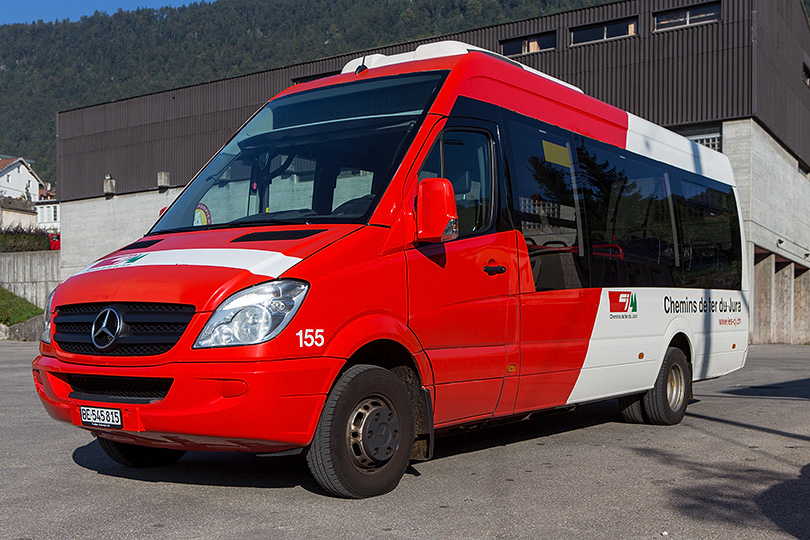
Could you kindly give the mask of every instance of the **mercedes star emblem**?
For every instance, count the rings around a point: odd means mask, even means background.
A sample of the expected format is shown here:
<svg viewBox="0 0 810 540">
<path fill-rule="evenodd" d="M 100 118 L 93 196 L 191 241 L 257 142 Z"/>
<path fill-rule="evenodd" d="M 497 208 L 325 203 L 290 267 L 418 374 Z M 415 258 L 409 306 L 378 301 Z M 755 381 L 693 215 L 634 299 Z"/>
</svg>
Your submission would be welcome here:
<svg viewBox="0 0 810 540">
<path fill-rule="evenodd" d="M 102 310 L 93 322 L 91 336 L 93 344 L 101 351 L 108 351 L 116 342 L 122 328 L 122 324 L 121 317 L 113 307 L 109 307 Z"/>
</svg>

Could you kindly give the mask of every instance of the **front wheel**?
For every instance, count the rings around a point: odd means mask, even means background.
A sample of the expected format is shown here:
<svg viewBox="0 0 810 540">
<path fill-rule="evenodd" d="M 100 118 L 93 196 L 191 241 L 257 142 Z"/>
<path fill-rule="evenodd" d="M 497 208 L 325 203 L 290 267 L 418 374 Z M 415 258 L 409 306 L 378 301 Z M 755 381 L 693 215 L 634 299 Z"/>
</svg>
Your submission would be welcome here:
<svg viewBox="0 0 810 540">
<path fill-rule="evenodd" d="M 408 393 L 401 381 L 391 371 L 371 365 L 358 365 L 350 368 L 339 379 L 326 401 L 312 442 L 305 456 L 314 478 L 324 489 L 333 495 L 350 498 L 362 498 L 384 494 L 396 488 L 408 465 L 414 440 L 414 415 Z"/>
<path fill-rule="evenodd" d="M 679 423 L 684 417 L 689 397 L 691 393 L 691 370 L 685 354 L 680 348 L 669 347 L 667 351 L 660 371 L 653 388 L 644 395 L 644 411 L 650 424 L 673 425 Z"/>
<path fill-rule="evenodd" d="M 102 437 L 98 437 L 98 441 L 101 447 L 108 456 L 119 464 L 129 467 L 136 468 L 146 468 L 163 466 L 172 464 L 181 458 L 186 451 L 174 449 L 148 447 L 113 441 Z"/>
</svg>

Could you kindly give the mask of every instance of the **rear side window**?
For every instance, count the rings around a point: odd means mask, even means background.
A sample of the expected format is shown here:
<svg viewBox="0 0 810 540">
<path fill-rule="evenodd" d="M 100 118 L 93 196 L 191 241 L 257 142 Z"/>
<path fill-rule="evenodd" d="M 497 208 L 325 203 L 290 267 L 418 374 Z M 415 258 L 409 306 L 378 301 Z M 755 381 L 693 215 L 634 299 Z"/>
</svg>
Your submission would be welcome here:
<svg viewBox="0 0 810 540">
<path fill-rule="evenodd" d="M 682 251 L 683 263 L 683 286 L 697 288 L 741 289 L 741 236 L 734 194 L 730 187 L 698 177 L 690 177 L 680 182 L 681 194 L 676 198 L 683 239 Z"/>
<path fill-rule="evenodd" d="M 447 178 L 453 186 L 459 219 L 459 236 L 469 235 L 488 228 L 492 218 L 493 208 L 493 179 L 492 142 L 487 134 L 475 131 L 450 130 L 443 133 L 434 145 L 419 174 L 419 179 L 434 177 Z"/>
<path fill-rule="evenodd" d="M 677 258 L 675 224 L 668 174 L 665 169 L 631 154 L 592 140 L 582 138 L 577 150 L 581 188 L 584 194 L 589 248 L 592 264 L 591 287 L 638 286 L 674 286 L 677 281 Z"/>
</svg>

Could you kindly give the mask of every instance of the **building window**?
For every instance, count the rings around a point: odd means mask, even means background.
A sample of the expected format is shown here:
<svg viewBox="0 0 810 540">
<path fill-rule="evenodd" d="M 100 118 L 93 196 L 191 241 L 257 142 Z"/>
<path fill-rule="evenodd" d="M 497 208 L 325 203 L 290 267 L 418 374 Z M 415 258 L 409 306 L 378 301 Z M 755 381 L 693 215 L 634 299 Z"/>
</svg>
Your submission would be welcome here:
<svg viewBox="0 0 810 540">
<path fill-rule="evenodd" d="M 636 17 L 630 19 L 626 19 L 571 29 L 571 44 L 574 45 L 594 42 L 636 35 L 638 26 Z"/>
<path fill-rule="evenodd" d="M 810 87 L 810 68 L 806 65 L 808 64 L 803 64 L 803 80 L 805 84 L 809 87 Z"/>
<path fill-rule="evenodd" d="M 508 56 L 551 50 L 556 49 L 556 31 L 551 31 L 540 34 L 501 41 L 501 51 L 503 55 Z"/>
<path fill-rule="evenodd" d="M 711 2 L 713 3 L 702 4 L 690 7 L 667 11 L 658 13 L 654 15 L 655 31 L 700 24 L 717 21 L 721 20 L 721 2 Z"/>
<path fill-rule="evenodd" d="M 718 152 L 722 151 L 721 141 L 722 143 L 721 135 L 718 131 L 717 133 L 711 133 L 703 134 L 699 135 L 689 136 L 687 138 L 702 145 Z"/>
</svg>

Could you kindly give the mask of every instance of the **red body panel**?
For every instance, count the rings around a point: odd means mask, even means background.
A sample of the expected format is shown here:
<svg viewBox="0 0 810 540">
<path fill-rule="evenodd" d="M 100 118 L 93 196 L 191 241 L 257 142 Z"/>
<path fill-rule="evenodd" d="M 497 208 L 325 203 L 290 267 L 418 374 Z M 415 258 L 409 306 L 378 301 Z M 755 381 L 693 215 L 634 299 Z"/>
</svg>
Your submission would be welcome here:
<svg viewBox="0 0 810 540">
<path fill-rule="evenodd" d="M 504 232 L 454 241 L 445 244 L 429 245 L 407 251 L 408 268 L 409 324 L 416 334 L 432 363 L 436 385 L 436 395 L 434 407 L 436 424 L 440 425 L 466 419 L 492 415 L 497 407 L 509 361 L 507 345 L 515 343 L 514 327 L 508 325 L 516 306 L 508 299 L 517 292 L 517 270 L 514 232 Z M 483 268 L 488 266 L 502 265 L 507 269 L 504 274 L 488 275 Z"/>
<path fill-rule="evenodd" d="M 228 359 L 204 363 L 178 361 L 157 367 L 79 367 L 50 357 L 40 356 L 34 361 L 34 369 L 41 371 L 43 383 L 36 386 L 47 411 L 54 418 L 80 425 L 79 404 L 122 409 L 123 430 L 89 428 L 126 442 L 201 450 L 229 449 L 234 450 L 269 451 L 303 446 L 309 443 L 331 384 L 344 362 L 340 359 L 324 357 L 279 361 L 234 362 Z M 71 389 L 63 377 L 68 373 L 136 377 L 168 377 L 175 380 L 165 400 L 150 404 L 114 404 L 94 402 L 70 398 Z"/>
<path fill-rule="evenodd" d="M 599 304 L 601 289 L 581 289 L 541 292 L 521 295 L 520 307 L 521 319 L 521 350 L 520 383 L 515 412 L 522 412 L 564 405 L 572 391 L 585 359 Z"/>
</svg>

